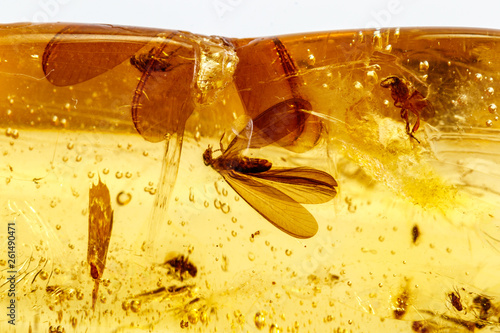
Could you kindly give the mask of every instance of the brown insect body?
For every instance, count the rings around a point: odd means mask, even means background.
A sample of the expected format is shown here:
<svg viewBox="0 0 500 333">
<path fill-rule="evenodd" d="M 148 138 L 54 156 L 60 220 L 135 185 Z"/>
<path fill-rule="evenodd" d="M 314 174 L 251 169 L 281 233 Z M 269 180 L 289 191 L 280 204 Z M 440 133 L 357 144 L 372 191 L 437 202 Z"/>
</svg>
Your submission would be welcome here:
<svg viewBox="0 0 500 333">
<path fill-rule="evenodd" d="M 165 264 L 167 264 L 174 268 L 177 273 L 179 274 L 181 282 L 182 281 L 183 281 L 185 274 L 186 273 L 187 273 L 192 277 L 196 277 L 197 273 L 197 268 L 194 264 L 189 261 L 189 257 L 185 257 L 182 255 L 180 255 L 176 257 L 165 262 Z"/>
<path fill-rule="evenodd" d="M 389 88 L 391 92 L 391 97 L 393 98 L 395 106 L 401 109 L 401 118 L 405 120 L 407 133 L 418 142 L 420 142 L 415 138 L 414 133 L 419 129 L 421 115 L 425 112 L 429 115 L 433 115 L 434 109 L 431 103 L 417 90 L 415 88 L 411 82 L 403 78 L 396 76 L 389 76 L 381 81 L 380 85 L 385 88 Z M 410 112 L 414 114 L 416 118 L 415 122 L 412 128 L 410 130 L 410 123 L 409 114 Z"/>
<path fill-rule="evenodd" d="M 220 158 L 213 159 L 212 154 L 213 152 L 210 146 L 203 154 L 205 165 L 211 165 L 217 170 L 225 169 L 226 170 L 234 170 L 234 171 L 246 174 L 253 173 L 258 173 L 268 171 L 272 167 L 272 163 L 265 159 L 257 158 L 252 158 L 245 156 L 239 156 L 238 158 L 230 159 L 218 159 Z"/>
<path fill-rule="evenodd" d="M 272 168 L 272 163 L 265 159 L 255 158 L 251 158 L 244 156 L 238 161 L 238 164 L 232 169 L 235 171 L 247 174 L 252 173 L 259 173 L 267 171 Z"/>
<path fill-rule="evenodd" d="M 457 292 L 452 292 L 448 295 L 452 305 L 457 311 L 461 311 L 463 310 L 463 306 L 461 302 L 461 298 L 459 293 Z"/>
</svg>

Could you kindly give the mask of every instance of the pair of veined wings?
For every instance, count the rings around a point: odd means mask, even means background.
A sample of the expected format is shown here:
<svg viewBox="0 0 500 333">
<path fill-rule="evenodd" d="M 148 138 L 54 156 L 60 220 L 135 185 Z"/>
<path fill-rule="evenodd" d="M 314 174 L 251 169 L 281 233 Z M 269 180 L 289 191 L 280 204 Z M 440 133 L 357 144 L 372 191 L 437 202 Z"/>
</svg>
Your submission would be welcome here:
<svg viewBox="0 0 500 333">
<path fill-rule="evenodd" d="M 318 232 L 318 224 L 313 215 L 300 204 L 318 204 L 330 201 L 336 194 L 337 181 L 327 173 L 310 167 L 298 167 L 296 168 L 276 168 L 261 173 L 247 174 L 231 170 L 219 170 L 221 174 L 231 187 L 249 204 L 277 228 L 290 235 L 299 238 L 310 238 Z"/>
<path fill-rule="evenodd" d="M 242 198 L 271 223 L 281 230 L 290 235 L 299 238 L 308 238 L 314 236 L 318 229 L 318 224 L 312 214 L 301 204 L 318 204 L 330 201 L 337 193 L 336 189 L 338 185 L 334 178 L 326 172 L 309 167 L 281 168 L 272 168 L 264 172 L 248 173 L 231 169 L 225 169 L 220 167 L 231 163 L 216 163 L 213 165 L 229 184 Z M 307 118 L 307 111 L 311 110 L 310 104 L 306 100 L 296 98 L 279 103 L 265 111 L 249 123 L 242 132 L 237 135 L 218 159 L 227 160 L 242 159 L 241 152 L 247 148 L 259 148 L 278 141 L 291 143 L 301 135 L 304 123 Z"/>
<path fill-rule="evenodd" d="M 106 25 L 69 25 L 58 32 L 46 46 L 42 60 L 42 67 L 47 80 L 57 86 L 75 85 L 97 77 L 128 60 L 142 73 L 134 93 L 130 92 L 132 119 L 136 129 L 147 141 L 156 142 L 164 140 L 166 135 L 183 129 L 184 123 L 194 109 L 193 98 L 193 75 L 195 68 L 194 49 L 179 31 L 160 31 L 152 29 L 127 27 L 117 27 Z M 136 54 L 146 46 L 150 46 L 142 54 Z"/>
</svg>

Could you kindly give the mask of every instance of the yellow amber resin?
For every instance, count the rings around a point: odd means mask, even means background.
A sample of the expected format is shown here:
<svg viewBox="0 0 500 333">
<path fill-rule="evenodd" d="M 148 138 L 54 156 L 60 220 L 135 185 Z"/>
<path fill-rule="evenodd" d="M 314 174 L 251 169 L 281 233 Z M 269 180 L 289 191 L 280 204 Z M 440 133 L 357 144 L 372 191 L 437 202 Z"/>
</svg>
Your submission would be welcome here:
<svg viewBox="0 0 500 333">
<path fill-rule="evenodd" d="M 3 310 L 0 320 L 1 332 L 260 332 L 444 332 L 497 331 L 500 327 L 500 255 L 500 136 L 497 107 L 500 76 L 500 32 L 468 29 L 392 29 L 311 33 L 262 38 L 238 39 L 132 27 L 55 24 L 0 25 L 0 96 L 1 160 L 0 300 Z"/>
</svg>

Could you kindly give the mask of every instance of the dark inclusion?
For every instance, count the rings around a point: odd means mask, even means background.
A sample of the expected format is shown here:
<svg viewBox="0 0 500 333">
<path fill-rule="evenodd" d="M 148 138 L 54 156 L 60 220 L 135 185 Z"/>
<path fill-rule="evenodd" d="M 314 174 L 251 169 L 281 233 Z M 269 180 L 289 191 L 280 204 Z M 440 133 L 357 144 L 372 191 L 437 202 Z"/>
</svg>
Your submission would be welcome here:
<svg viewBox="0 0 500 333">
<path fill-rule="evenodd" d="M 184 277 L 188 274 L 192 277 L 196 277 L 198 269 L 197 268 L 189 259 L 188 257 L 184 257 L 184 255 L 178 255 L 178 256 L 172 259 L 166 261 L 164 264 L 172 267 L 178 275 L 181 281 L 183 281 Z"/>
</svg>

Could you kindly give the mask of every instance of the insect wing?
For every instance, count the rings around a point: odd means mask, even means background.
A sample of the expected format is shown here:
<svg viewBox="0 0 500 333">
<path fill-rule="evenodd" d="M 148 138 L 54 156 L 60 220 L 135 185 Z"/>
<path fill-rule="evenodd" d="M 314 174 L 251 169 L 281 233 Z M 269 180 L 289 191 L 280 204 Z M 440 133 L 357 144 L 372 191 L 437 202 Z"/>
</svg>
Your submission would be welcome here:
<svg viewBox="0 0 500 333">
<path fill-rule="evenodd" d="M 266 172 L 251 174 L 255 181 L 261 182 L 263 184 L 277 189 L 299 203 L 306 204 L 318 204 L 327 202 L 334 198 L 337 193 L 336 188 L 338 185 L 334 178 L 326 172 L 312 168 L 306 167 L 299 167 L 295 168 L 273 168 Z"/>
<path fill-rule="evenodd" d="M 251 206 L 277 228 L 290 235 L 297 238 L 309 238 L 315 235 L 318 229 L 318 225 L 314 217 L 302 206 L 296 201 L 289 196 L 278 189 L 271 186 L 267 186 L 256 180 L 251 176 L 233 171 L 227 171 L 223 170 L 221 173 L 230 186 Z"/>
<path fill-rule="evenodd" d="M 293 143 L 299 137 L 303 130 L 308 114 L 303 111 L 311 110 L 311 106 L 308 101 L 298 98 L 294 98 L 276 104 L 269 108 L 258 116 L 246 126 L 244 131 L 240 132 L 230 144 L 226 151 L 229 156 L 246 148 L 260 148 L 281 140 L 283 146 Z M 252 128 L 252 131 L 248 132 L 248 128 Z"/>
<path fill-rule="evenodd" d="M 134 95 L 132 105 L 132 119 L 137 130 L 147 141 L 156 142 L 164 140 L 166 134 L 178 132 L 194 109 L 194 103 L 192 94 L 193 88 L 193 77 L 195 69 L 194 52 L 193 47 L 187 44 L 178 33 L 173 33 L 167 38 L 160 39 L 157 46 L 150 50 L 151 57 L 144 65 L 143 72 Z"/>
<path fill-rule="evenodd" d="M 419 112 L 423 119 L 429 119 L 435 116 L 435 111 L 434 107 L 430 101 L 423 96 L 423 94 L 418 91 L 415 91 L 411 98 L 411 102 L 416 110 L 419 111 Z"/>
<path fill-rule="evenodd" d="M 93 78 L 115 67 L 129 58 L 147 44 L 160 31 L 151 29 L 126 27 L 116 27 L 108 25 L 69 25 L 55 35 L 45 48 L 42 60 L 43 71 L 49 82 L 57 86 L 65 86 L 80 83 Z"/>
</svg>

